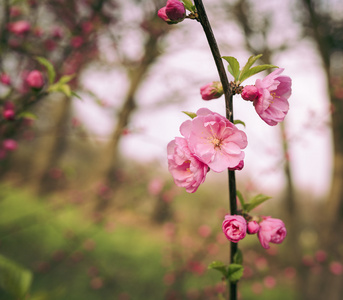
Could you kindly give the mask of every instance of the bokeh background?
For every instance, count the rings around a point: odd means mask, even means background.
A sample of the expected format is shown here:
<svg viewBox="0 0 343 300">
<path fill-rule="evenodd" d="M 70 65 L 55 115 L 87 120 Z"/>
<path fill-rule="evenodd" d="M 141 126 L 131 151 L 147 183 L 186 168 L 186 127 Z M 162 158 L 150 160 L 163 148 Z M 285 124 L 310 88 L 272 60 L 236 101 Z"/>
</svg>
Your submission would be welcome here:
<svg viewBox="0 0 343 300">
<path fill-rule="evenodd" d="M 2 111 L 0 122 L 1 143 L 0 178 L 0 299 L 19 299 L 33 277 L 30 290 L 25 299 L 35 300 L 56 299 L 86 300 L 97 299 L 218 299 L 227 292 L 218 272 L 206 268 L 214 259 L 229 263 L 229 244 L 221 231 L 221 223 L 229 208 L 226 174 L 209 173 L 206 182 L 192 195 L 175 186 L 167 167 L 166 144 L 179 135 L 179 125 L 188 118 L 182 111 L 196 111 L 203 106 L 224 115 L 225 104 L 222 98 L 208 102 L 201 100 L 200 86 L 219 79 L 203 30 L 197 21 L 187 19 L 176 25 L 168 25 L 157 17 L 157 10 L 165 5 L 165 0 L 3 0 L 0 4 L 0 103 Z M 234 116 L 245 122 L 248 142 L 244 170 L 236 172 L 238 188 L 247 199 L 261 193 L 273 196 L 255 212 L 283 219 L 289 232 L 285 242 L 266 251 L 261 247 L 256 236 L 248 236 L 239 244 L 244 254 L 244 277 L 239 284 L 239 299 L 331 299 L 342 299 L 343 259 L 342 223 L 343 216 L 343 3 L 338 0 L 289 0 L 285 1 L 203 0 L 222 55 L 235 56 L 243 66 L 251 55 L 264 54 L 259 62 L 277 65 L 293 80 L 290 110 L 284 123 L 270 127 L 259 118 L 251 104 L 236 96 L 234 100 Z M 50 91 L 47 68 L 36 60 L 37 56 L 46 58 L 54 67 L 57 82 L 62 76 L 75 74 L 68 84 L 74 93 Z M 28 71 L 40 70 L 46 79 L 43 90 L 31 90 L 25 82 Z M 9 120 L 3 116 L 9 102 L 14 108 L 16 118 Z M 10 139 L 16 142 L 16 147 L 5 148 L 3 142 Z M 267 74 L 259 74 L 247 80 L 247 85 Z"/>
</svg>

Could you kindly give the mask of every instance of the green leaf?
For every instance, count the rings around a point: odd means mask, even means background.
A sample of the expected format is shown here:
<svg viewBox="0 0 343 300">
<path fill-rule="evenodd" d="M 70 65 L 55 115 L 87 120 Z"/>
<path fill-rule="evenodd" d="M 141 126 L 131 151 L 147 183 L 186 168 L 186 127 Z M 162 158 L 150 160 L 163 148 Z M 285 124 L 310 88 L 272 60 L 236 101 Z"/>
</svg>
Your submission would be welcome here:
<svg viewBox="0 0 343 300">
<path fill-rule="evenodd" d="M 226 60 L 229 64 L 228 67 L 228 71 L 231 73 L 235 80 L 236 81 L 238 80 L 240 73 L 240 69 L 239 71 L 240 66 L 239 63 L 236 58 L 235 58 L 231 56 L 223 56 L 222 58 Z"/>
<path fill-rule="evenodd" d="M 72 93 L 69 85 L 65 84 L 61 85 L 60 85 L 58 90 L 64 93 L 67 97 L 71 97 L 72 95 Z"/>
<path fill-rule="evenodd" d="M 197 113 L 191 112 L 182 111 L 183 113 L 187 115 L 191 118 L 193 119 L 194 118 L 198 115 L 195 114 Z"/>
<path fill-rule="evenodd" d="M 76 92 L 73 91 L 71 92 L 72 96 L 73 96 L 81 100 L 83 100 L 81 96 L 76 93 Z"/>
<path fill-rule="evenodd" d="M 244 209 L 245 205 L 244 197 L 243 196 L 240 191 L 236 190 L 236 194 L 240 202 L 243 209 Z"/>
<path fill-rule="evenodd" d="M 262 56 L 262 54 L 258 54 L 260 55 L 254 56 L 249 57 L 248 61 L 244 67 L 243 68 L 241 72 L 238 80 L 240 81 L 238 82 L 242 82 L 241 78 L 244 76 L 244 75 L 251 67 L 256 61 L 258 59 Z"/>
<path fill-rule="evenodd" d="M 234 124 L 236 125 L 237 124 L 242 124 L 245 128 L 246 126 L 246 124 L 242 121 L 238 119 L 236 120 L 234 120 Z"/>
<path fill-rule="evenodd" d="M 250 200 L 248 204 L 245 205 L 245 210 L 248 212 L 255 208 L 267 200 L 272 198 L 272 197 L 261 194 L 259 194 Z"/>
<path fill-rule="evenodd" d="M 242 265 L 243 261 L 243 255 L 241 250 L 239 249 L 238 248 L 233 258 L 234 263 L 237 264 Z"/>
<path fill-rule="evenodd" d="M 43 57 L 36 57 L 36 59 L 41 65 L 45 66 L 47 70 L 49 83 L 52 84 L 54 82 L 56 75 L 56 73 L 53 65 L 48 60 Z"/>
<path fill-rule="evenodd" d="M 0 256 L 0 287 L 7 292 L 17 298 L 22 299 L 28 293 L 32 280 L 32 274 L 30 271 L 23 268 L 7 258 L 1 255 Z"/>
<path fill-rule="evenodd" d="M 60 78 L 58 82 L 60 84 L 65 84 L 69 82 L 73 79 L 75 78 L 76 74 L 73 74 L 69 75 L 65 75 Z"/>
<path fill-rule="evenodd" d="M 261 65 L 253 67 L 246 71 L 240 79 L 240 82 L 242 82 L 248 78 L 258 73 L 268 69 L 271 68 L 278 68 L 277 66 L 268 64 L 264 64 L 266 65 Z"/>
<path fill-rule="evenodd" d="M 25 111 L 23 112 L 22 112 L 18 114 L 18 118 L 23 118 L 32 120 L 36 120 L 38 117 L 34 114 L 30 112 L 26 111 Z"/>
<path fill-rule="evenodd" d="M 191 0 L 181 0 L 184 5 L 186 9 L 192 12 L 194 12 L 194 6 Z"/>
<path fill-rule="evenodd" d="M 222 273 L 225 278 L 227 278 L 227 267 L 223 262 L 219 261 L 215 261 L 211 263 L 208 267 L 208 269 L 212 269 L 217 270 Z"/>
<path fill-rule="evenodd" d="M 244 268 L 242 265 L 238 264 L 230 264 L 228 268 L 228 273 L 227 277 L 230 282 L 235 282 L 239 281 L 239 280 L 243 275 Z"/>
</svg>

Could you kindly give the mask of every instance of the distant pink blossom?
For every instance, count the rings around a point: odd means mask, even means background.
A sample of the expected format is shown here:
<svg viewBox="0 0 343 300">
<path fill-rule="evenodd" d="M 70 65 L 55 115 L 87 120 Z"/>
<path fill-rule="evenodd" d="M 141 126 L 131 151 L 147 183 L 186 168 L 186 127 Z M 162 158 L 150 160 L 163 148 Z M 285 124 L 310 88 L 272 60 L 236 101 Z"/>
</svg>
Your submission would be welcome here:
<svg viewBox="0 0 343 300">
<path fill-rule="evenodd" d="M 184 20 L 186 16 L 186 11 L 183 3 L 178 0 L 168 0 L 165 7 L 161 8 L 158 12 L 158 16 L 165 21 L 170 24 L 174 24 L 180 22 Z"/>
<path fill-rule="evenodd" d="M 202 97 L 203 100 L 210 100 L 218 98 L 222 96 L 223 94 L 223 88 L 221 82 L 217 81 L 215 81 L 201 87 L 200 89 L 200 93 Z"/>
<path fill-rule="evenodd" d="M 4 140 L 2 144 L 3 148 L 4 149 L 8 151 L 13 151 L 17 149 L 17 142 L 15 140 L 11 139 L 7 139 L 5 140 Z"/>
<path fill-rule="evenodd" d="M 8 30 L 13 33 L 17 35 L 21 35 L 25 34 L 29 32 L 31 28 L 31 26 L 29 22 L 24 20 L 20 20 L 20 21 L 13 22 L 8 24 Z"/>
<path fill-rule="evenodd" d="M 337 261 L 333 261 L 332 263 L 331 261 L 329 268 L 330 266 L 330 270 L 332 274 L 337 275 L 341 275 L 343 272 L 343 267 L 342 263 L 341 263 Z"/>
<path fill-rule="evenodd" d="M 5 85 L 10 85 L 11 83 L 11 79 L 9 75 L 5 73 L 2 73 L 0 76 L 0 82 Z"/>
<path fill-rule="evenodd" d="M 162 190 L 164 185 L 164 181 L 160 178 L 153 178 L 149 183 L 148 187 L 148 191 L 150 194 L 155 196 L 159 194 Z"/>
<path fill-rule="evenodd" d="M 289 105 L 288 100 L 291 94 L 291 86 L 292 82 L 290 77 L 286 76 L 280 76 L 284 69 L 281 68 L 274 71 L 263 79 L 257 79 L 255 85 L 257 89 L 259 94 L 257 98 L 253 102 L 256 111 L 261 118 L 269 125 L 273 126 L 282 121 L 283 121 L 289 109 Z"/>
<path fill-rule="evenodd" d="M 242 150 L 247 146 L 247 138 L 245 133 L 237 128 L 236 126 L 227 119 L 219 114 L 213 112 L 206 108 L 202 108 L 197 111 L 197 115 L 194 119 L 185 121 L 181 126 L 180 129 L 181 134 L 185 137 L 188 142 L 189 148 L 199 160 L 206 164 L 215 172 L 221 172 L 229 168 L 234 168 L 243 160 L 245 155 Z"/>
<path fill-rule="evenodd" d="M 43 76 L 41 72 L 37 70 L 33 70 L 27 75 L 26 80 L 27 84 L 32 88 L 34 88 L 39 89 L 43 87 L 44 83 L 44 81 Z"/>
<path fill-rule="evenodd" d="M 198 188 L 200 184 L 204 182 L 206 175 L 208 171 L 208 166 L 202 162 L 196 157 L 193 155 L 188 146 L 186 139 L 177 137 L 167 145 L 168 163 L 168 168 L 174 179 L 174 181 L 177 186 L 186 188 L 186 191 L 190 193 L 194 193 Z"/>
<path fill-rule="evenodd" d="M 263 217 L 263 221 L 259 223 L 260 227 L 258 234 L 258 237 L 262 246 L 266 249 L 270 248 L 269 243 L 281 244 L 284 239 L 285 239 L 287 232 L 284 224 L 282 220 L 269 217 Z"/>
<path fill-rule="evenodd" d="M 254 234 L 258 232 L 260 227 L 258 223 L 255 221 L 250 221 L 249 223 L 248 221 L 247 228 L 247 232 L 250 234 Z"/>
<path fill-rule="evenodd" d="M 227 239 L 231 241 L 236 243 L 242 239 L 246 236 L 247 227 L 247 223 L 245 219 L 242 216 L 238 215 L 231 215 L 227 214 L 222 224 L 222 229 Z"/>
<path fill-rule="evenodd" d="M 12 109 L 6 109 L 3 111 L 3 115 L 4 119 L 9 120 L 14 120 L 15 116 L 15 111 Z"/>
</svg>

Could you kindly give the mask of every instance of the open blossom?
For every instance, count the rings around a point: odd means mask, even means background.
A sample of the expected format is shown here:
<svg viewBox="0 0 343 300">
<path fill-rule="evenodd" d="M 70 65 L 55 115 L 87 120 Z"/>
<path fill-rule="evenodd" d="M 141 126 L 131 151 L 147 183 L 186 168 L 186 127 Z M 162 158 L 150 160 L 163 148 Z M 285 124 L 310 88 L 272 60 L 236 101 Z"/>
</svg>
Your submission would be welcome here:
<svg viewBox="0 0 343 300">
<path fill-rule="evenodd" d="M 238 215 L 231 215 L 227 214 L 222 224 L 222 229 L 227 239 L 231 241 L 236 243 L 240 240 L 244 238 L 246 235 L 247 227 L 247 223 L 246 221 L 242 216 Z"/>
<path fill-rule="evenodd" d="M 259 223 L 260 227 L 260 228 L 258 232 L 258 237 L 261 244 L 265 249 L 270 249 L 269 242 L 277 244 L 280 244 L 285 239 L 287 232 L 284 224 L 282 220 L 269 217 L 263 217 L 263 221 Z"/>
<path fill-rule="evenodd" d="M 206 164 L 215 172 L 221 172 L 229 168 L 234 168 L 238 166 L 244 158 L 245 154 L 242 150 L 247 146 L 247 138 L 245 133 L 237 128 L 236 126 L 227 119 L 219 114 L 213 112 L 206 108 L 202 108 L 197 111 L 197 115 L 194 119 L 185 121 L 181 126 L 180 129 L 181 134 L 185 137 L 192 153 L 201 161 Z"/>
<path fill-rule="evenodd" d="M 188 147 L 186 139 L 177 137 L 167 145 L 168 161 L 168 168 L 174 179 L 174 181 L 177 186 L 186 188 L 186 191 L 190 193 L 194 193 L 198 188 L 200 184 L 204 182 L 206 175 L 208 171 L 208 166 L 197 159 L 191 152 Z"/>
<path fill-rule="evenodd" d="M 267 124 L 272 126 L 278 123 L 283 121 L 289 109 L 289 105 L 288 100 L 291 94 L 291 86 L 292 82 L 290 77 L 286 76 L 280 76 L 284 69 L 281 68 L 274 71 L 261 80 L 257 78 L 255 85 L 258 91 L 258 96 L 253 102 L 255 109 L 258 114 Z"/>
<path fill-rule="evenodd" d="M 183 3 L 182 3 L 178 0 L 168 0 L 165 7 L 161 8 L 158 12 L 158 16 L 165 21 L 170 24 L 175 24 L 180 22 L 184 20 L 186 16 L 186 11 Z"/>
<path fill-rule="evenodd" d="M 37 70 L 33 70 L 27 75 L 26 80 L 26 81 L 31 88 L 34 88 L 39 89 L 43 87 L 44 83 L 44 81 L 43 76 L 41 72 Z"/>
<path fill-rule="evenodd" d="M 200 92 L 203 100 L 210 100 L 218 98 L 222 96 L 223 94 L 223 88 L 221 82 L 215 81 L 211 83 L 205 85 L 200 88 Z"/>
</svg>

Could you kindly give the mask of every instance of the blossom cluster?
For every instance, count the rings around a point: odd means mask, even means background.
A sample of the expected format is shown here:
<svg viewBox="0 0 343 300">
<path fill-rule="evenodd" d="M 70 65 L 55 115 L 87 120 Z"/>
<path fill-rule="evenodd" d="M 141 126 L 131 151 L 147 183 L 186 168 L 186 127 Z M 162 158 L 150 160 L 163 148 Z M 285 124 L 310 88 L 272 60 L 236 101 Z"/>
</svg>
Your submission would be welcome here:
<svg viewBox="0 0 343 300">
<path fill-rule="evenodd" d="M 263 79 L 257 79 L 254 85 L 248 85 L 242 88 L 241 97 L 245 100 L 252 102 L 259 117 L 269 125 L 273 126 L 283 121 L 289 109 L 288 99 L 291 94 L 291 86 L 292 82 L 290 77 L 280 75 L 284 70 L 283 68 L 279 68 L 268 75 Z M 223 90 L 219 82 L 213 82 L 200 88 L 200 92 L 203 100 L 210 100 L 218 98 L 223 94 Z"/>
<path fill-rule="evenodd" d="M 255 220 L 251 221 L 247 221 L 243 216 L 239 215 L 231 215 L 227 214 L 224 219 L 222 225 L 222 229 L 227 239 L 232 242 L 236 243 L 241 240 L 246 236 L 246 233 L 251 234 L 257 234 L 259 240 L 263 248 L 267 249 L 270 248 L 269 243 L 280 244 L 285 239 L 287 232 L 284 224 L 282 220 L 269 217 L 270 216 L 260 218 L 262 219 L 259 223 Z"/>
<path fill-rule="evenodd" d="M 228 169 L 235 170 L 239 170 L 243 168 L 245 155 L 242 150 L 247 146 L 247 138 L 245 133 L 239 129 L 226 118 L 217 113 L 213 112 L 206 108 L 200 108 L 197 112 L 195 117 L 182 123 L 180 130 L 183 137 L 178 137 L 169 143 L 167 147 L 169 170 L 173 177 L 176 185 L 186 188 L 186 192 L 193 193 L 198 189 L 200 184 L 204 182 L 207 173 L 210 169 L 216 172 L 221 172 Z"/>
</svg>

